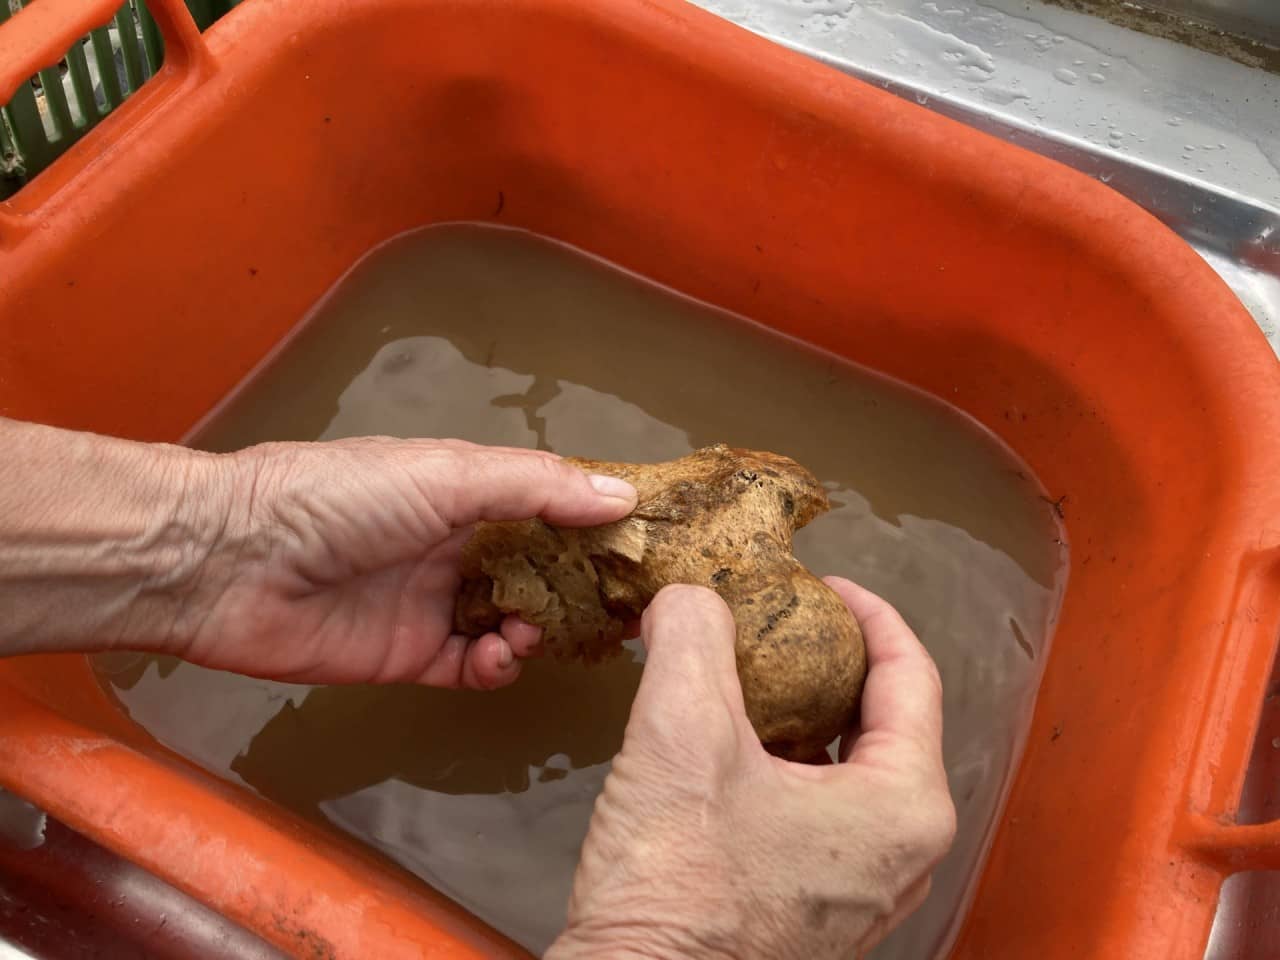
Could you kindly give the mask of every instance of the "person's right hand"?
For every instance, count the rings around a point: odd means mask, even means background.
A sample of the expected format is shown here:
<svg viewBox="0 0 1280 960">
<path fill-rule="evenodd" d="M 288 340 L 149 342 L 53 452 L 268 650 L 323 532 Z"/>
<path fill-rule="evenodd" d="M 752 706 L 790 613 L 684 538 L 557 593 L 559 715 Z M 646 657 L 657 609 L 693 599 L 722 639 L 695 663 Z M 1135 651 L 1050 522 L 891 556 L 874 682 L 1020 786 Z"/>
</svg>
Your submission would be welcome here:
<svg viewBox="0 0 1280 960">
<path fill-rule="evenodd" d="M 733 620 L 725 604 L 709 589 L 671 586 L 660 593 L 644 614 L 643 637 L 649 655 L 623 743 L 597 804 L 575 881 L 567 928 L 546 955 L 547 960 L 587 957 L 847 960 L 870 949 L 926 898 L 931 871 L 953 841 L 955 816 L 941 757 L 941 685 L 937 670 L 918 640 L 890 605 L 846 580 L 828 579 L 863 627 L 870 665 L 862 702 L 861 727 L 843 738 L 841 763 L 827 766 L 794 765 L 765 753 L 747 720 L 735 665 Z"/>
</svg>

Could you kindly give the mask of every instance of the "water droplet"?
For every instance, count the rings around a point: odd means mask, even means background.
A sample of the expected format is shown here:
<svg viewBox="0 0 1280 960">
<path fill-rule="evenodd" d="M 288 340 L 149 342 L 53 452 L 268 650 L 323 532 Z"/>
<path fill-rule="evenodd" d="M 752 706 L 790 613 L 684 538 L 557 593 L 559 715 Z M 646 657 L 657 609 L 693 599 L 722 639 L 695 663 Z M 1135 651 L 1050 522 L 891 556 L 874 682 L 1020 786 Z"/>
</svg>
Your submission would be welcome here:
<svg viewBox="0 0 1280 960">
<path fill-rule="evenodd" d="M 1172 116 L 1166 119 L 1166 123 L 1170 126 L 1176 127 L 1181 126 L 1183 122 L 1182 118 L 1176 116 Z"/>
<path fill-rule="evenodd" d="M 1113 178 L 1114 174 L 1110 172 L 1106 172 L 1099 175 L 1100 181 L 1105 184 L 1110 182 Z"/>
<path fill-rule="evenodd" d="M 922 92 L 917 92 L 915 95 L 916 102 L 921 105 L 926 105 L 929 101 L 929 96 Z"/>
<path fill-rule="evenodd" d="M 1089 74 L 1088 77 L 1089 81 L 1096 84 L 1100 84 L 1105 82 L 1106 78 L 1103 74 L 1095 72 Z"/>
<path fill-rule="evenodd" d="M 1052 73 L 1058 81 L 1068 85 L 1074 85 L 1078 80 L 1078 75 L 1072 70 L 1065 68 L 1059 68 Z"/>
</svg>

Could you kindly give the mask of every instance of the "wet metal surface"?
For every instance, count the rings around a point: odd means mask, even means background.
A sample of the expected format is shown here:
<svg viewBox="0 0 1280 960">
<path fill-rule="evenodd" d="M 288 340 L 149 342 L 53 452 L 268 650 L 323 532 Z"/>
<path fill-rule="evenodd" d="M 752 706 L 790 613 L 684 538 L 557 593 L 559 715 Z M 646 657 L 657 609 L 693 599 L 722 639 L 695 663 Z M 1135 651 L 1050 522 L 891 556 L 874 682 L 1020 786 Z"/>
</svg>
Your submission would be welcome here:
<svg viewBox="0 0 1280 960">
<path fill-rule="evenodd" d="M 1280 318 L 1280 76 L 1063 8 L 1026 0 L 699 0 L 700 5 L 745 27 L 934 110 L 1082 170 L 1135 200 L 1186 238 L 1235 291 L 1278 351 Z"/>
</svg>

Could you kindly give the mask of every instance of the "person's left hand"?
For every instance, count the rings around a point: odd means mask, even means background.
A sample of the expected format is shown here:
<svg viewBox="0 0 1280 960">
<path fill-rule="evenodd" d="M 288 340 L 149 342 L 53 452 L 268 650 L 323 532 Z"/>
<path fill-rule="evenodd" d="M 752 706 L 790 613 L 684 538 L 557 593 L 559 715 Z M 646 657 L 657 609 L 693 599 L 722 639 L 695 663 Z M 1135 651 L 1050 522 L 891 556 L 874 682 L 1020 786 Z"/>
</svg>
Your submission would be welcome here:
<svg viewBox="0 0 1280 960">
<path fill-rule="evenodd" d="M 194 528 L 216 527 L 194 572 L 180 585 L 182 600 L 174 612 L 162 649 L 196 663 L 253 675 L 305 682 L 416 682 L 430 685 L 491 688 L 510 683 L 519 673 L 521 658 L 536 649 L 540 631 L 511 617 L 498 632 L 473 640 L 451 633 L 461 550 L 475 522 L 540 518 L 561 525 L 594 525 L 619 519 L 636 506 L 635 489 L 616 478 L 592 478 L 552 454 L 447 441 L 367 438 L 332 442 L 265 444 L 236 454 L 198 459 L 189 467 L 187 513 L 195 512 Z"/>
</svg>

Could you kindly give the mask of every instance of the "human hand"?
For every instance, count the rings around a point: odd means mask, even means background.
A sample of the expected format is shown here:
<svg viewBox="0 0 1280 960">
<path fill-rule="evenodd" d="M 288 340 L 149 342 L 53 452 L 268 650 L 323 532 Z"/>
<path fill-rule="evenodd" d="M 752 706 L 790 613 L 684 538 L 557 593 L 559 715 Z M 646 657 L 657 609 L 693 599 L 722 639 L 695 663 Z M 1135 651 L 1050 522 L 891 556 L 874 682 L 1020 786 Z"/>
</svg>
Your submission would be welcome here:
<svg viewBox="0 0 1280 960">
<path fill-rule="evenodd" d="M 510 617 L 499 631 L 473 640 L 452 633 L 453 608 L 459 583 L 458 556 L 475 522 L 539 518 L 563 525 L 591 525 L 617 520 L 635 507 L 635 490 L 616 478 L 592 478 L 550 453 L 480 446 L 454 441 L 367 438 L 320 443 L 276 443 L 198 462 L 195 488 L 207 491 L 220 516 L 218 533 L 185 590 L 164 649 L 196 663 L 272 678 L 316 682 L 415 682 L 438 686 L 497 687 L 516 679 L 522 658 L 537 646 L 539 630 Z"/>
<path fill-rule="evenodd" d="M 843 738 L 840 764 L 814 767 L 789 763 L 764 752 L 747 719 L 733 656 L 735 629 L 727 607 L 711 590 L 669 586 L 656 597 L 644 615 L 643 636 L 649 654 L 622 746 L 596 806 L 575 879 L 567 929 L 546 954 L 547 960 L 593 957 L 845 960 L 872 948 L 926 898 L 932 869 L 951 845 L 956 819 L 941 758 L 941 684 L 935 666 L 908 627 L 888 604 L 849 581 L 828 578 L 862 625 L 870 666 L 862 701 L 861 727 Z"/>
</svg>

